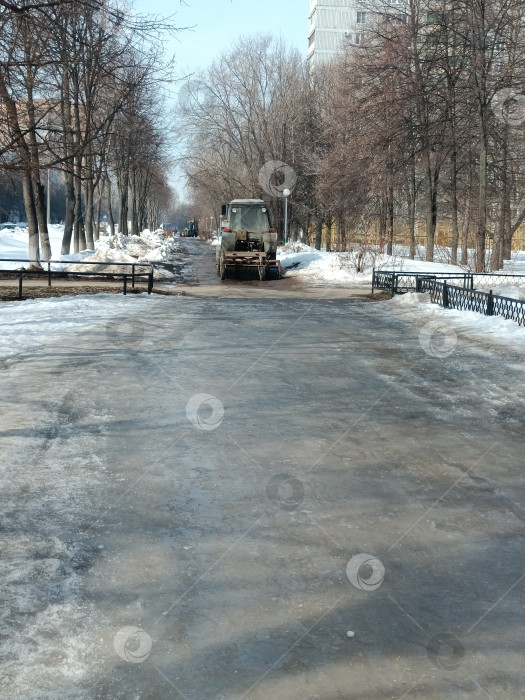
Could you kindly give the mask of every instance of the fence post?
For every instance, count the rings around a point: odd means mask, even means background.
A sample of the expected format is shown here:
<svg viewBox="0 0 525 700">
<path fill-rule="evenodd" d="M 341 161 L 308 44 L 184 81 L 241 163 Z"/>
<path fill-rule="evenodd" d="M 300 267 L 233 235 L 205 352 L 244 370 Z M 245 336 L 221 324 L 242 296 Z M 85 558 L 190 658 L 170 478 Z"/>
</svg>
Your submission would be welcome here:
<svg viewBox="0 0 525 700">
<path fill-rule="evenodd" d="M 50 268 L 50 264 L 49 260 L 47 264 L 48 278 L 48 286 L 51 287 L 51 273 Z"/>
<path fill-rule="evenodd" d="M 448 288 L 447 282 L 444 279 L 443 284 L 442 292 L 443 302 L 443 307 L 447 309 L 449 305 Z"/>
<path fill-rule="evenodd" d="M 127 276 L 125 273 L 123 276 L 123 295 L 126 295 L 127 293 Z"/>
<path fill-rule="evenodd" d="M 153 288 L 153 269 L 151 268 L 148 278 L 148 294 L 149 296 L 152 292 Z"/>
<path fill-rule="evenodd" d="M 490 290 L 487 298 L 487 302 L 486 315 L 490 316 L 494 315 L 494 306 L 493 295 L 492 290 Z"/>
<path fill-rule="evenodd" d="M 20 273 L 19 277 L 18 292 L 18 299 L 21 300 L 22 300 L 22 285 L 23 273 Z"/>
<path fill-rule="evenodd" d="M 421 290 L 421 281 L 419 275 L 416 275 L 416 293 L 419 293 Z"/>
<path fill-rule="evenodd" d="M 392 271 L 391 293 L 392 298 L 395 295 L 396 291 L 396 273 Z"/>
<path fill-rule="evenodd" d="M 135 264 L 132 264 L 132 288 L 136 287 L 135 286 Z"/>
<path fill-rule="evenodd" d="M 474 277 L 473 273 L 469 273 L 470 275 L 470 289 L 473 290 L 474 288 Z"/>
<path fill-rule="evenodd" d="M 372 274 L 372 294 L 374 293 L 375 283 L 375 267 L 373 267 Z"/>
</svg>

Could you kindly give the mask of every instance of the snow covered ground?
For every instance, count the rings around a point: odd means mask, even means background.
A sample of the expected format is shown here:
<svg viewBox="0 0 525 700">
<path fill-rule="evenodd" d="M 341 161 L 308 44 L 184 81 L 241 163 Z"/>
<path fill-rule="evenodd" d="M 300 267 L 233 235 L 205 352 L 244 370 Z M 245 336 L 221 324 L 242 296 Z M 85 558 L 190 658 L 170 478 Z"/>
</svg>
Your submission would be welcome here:
<svg viewBox="0 0 525 700">
<path fill-rule="evenodd" d="M 307 286 L 331 286 L 370 289 L 373 269 L 395 269 L 399 271 L 456 272 L 462 269 L 444 262 L 430 263 L 420 259 L 410 260 L 405 257 L 407 250 L 401 247 L 394 248 L 394 256 L 380 255 L 369 249 L 360 259 L 360 249 L 350 252 L 332 252 L 320 251 L 300 243 L 292 243 L 279 249 L 278 254 L 284 274 L 288 277 L 295 277 Z M 113 237 L 103 235 L 97 243 L 97 251 L 85 251 L 60 258 L 60 254 L 63 226 L 53 225 L 50 231 L 50 239 L 54 261 L 61 259 L 65 262 L 54 265 L 55 269 L 68 269 L 67 262 L 143 262 L 160 263 L 155 272 L 157 279 L 173 280 L 174 272 L 161 266 L 175 258 L 183 262 L 183 252 L 177 249 L 173 239 L 165 239 L 160 232 L 145 231 L 138 237 L 117 235 Z M 430 303 L 425 295 L 410 294 L 385 302 L 400 309 L 400 313 L 421 319 L 428 318 L 458 325 L 470 332 L 492 337 L 497 336 L 505 342 L 521 342 L 525 331 L 515 323 L 498 318 L 486 318 L 476 313 L 445 310 Z M 44 301 L 24 302 L 30 308 L 38 308 L 48 324 L 54 324 L 57 315 L 67 308 L 66 322 L 79 323 L 84 314 L 99 305 L 104 314 L 119 309 L 122 302 L 112 297 L 105 300 L 79 298 L 66 308 L 63 300 Z M 22 261 L 27 258 L 27 229 L 16 228 L 11 230 L 0 230 L 0 257 L 13 258 Z M 497 294 L 517 299 L 525 299 L 525 283 L 518 279 L 514 285 L 509 279 L 509 284 L 491 284 L 477 288 L 488 291 L 489 287 Z M 506 262 L 504 273 L 525 275 L 525 251 L 513 255 L 513 260 Z M 2 305 L 2 317 L 15 324 L 22 307 L 18 305 L 8 307 Z M 30 340 L 31 330 L 27 339 L 20 332 L 11 340 L 13 349 Z M 87 271 L 98 271 L 98 267 L 84 265 L 73 269 Z M 0 347 L 2 353 L 9 336 L 4 334 Z M 437 249 L 444 261 L 447 257 L 446 249 Z M 12 267 L 13 263 L 0 263 L 0 267 Z M 108 271 L 107 265 L 99 268 Z"/>
<path fill-rule="evenodd" d="M 510 320 L 495 316 L 489 317 L 473 311 L 445 309 L 438 305 L 430 302 L 429 295 L 425 294 L 410 293 L 396 296 L 392 299 L 379 304 L 390 309 L 400 318 L 410 320 L 416 324 L 427 328 L 429 335 L 429 342 L 441 344 L 443 349 L 436 346 L 436 356 L 447 356 L 449 348 L 452 353 L 458 336 L 462 335 L 473 339 L 489 341 L 494 343 L 508 346 L 520 351 L 525 351 L 525 328 Z"/>
<path fill-rule="evenodd" d="M 117 234 L 113 237 L 109 235 L 101 235 L 97 242 L 95 251 L 88 250 L 66 256 L 60 256 L 63 231 L 63 225 L 51 225 L 49 235 L 52 252 L 52 259 L 66 262 L 135 263 L 133 262 L 158 263 L 167 262 L 171 251 L 172 239 L 163 237 L 160 231 L 151 232 L 146 229 L 139 237 Z M 22 262 L 27 260 L 27 229 L 16 228 L 0 230 L 0 258 L 11 258 Z M 118 268 L 99 267 L 91 265 L 79 266 L 69 266 L 65 264 L 54 264 L 52 270 L 91 271 L 119 272 Z M 170 279 L 171 275 L 168 271 L 156 268 L 155 277 Z M 13 268 L 13 262 L 0 262 L 0 269 Z"/>
<path fill-rule="evenodd" d="M 414 260 L 408 259 L 408 249 L 400 246 L 395 247 L 393 255 L 380 254 L 370 249 L 360 259 L 360 247 L 351 252 L 332 252 L 320 251 L 300 243 L 291 243 L 280 248 L 278 252 L 282 267 L 287 276 L 293 276 L 308 282 L 321 284 L 334 283 L 346 286 L 371 286 L 373 269 L 395 270 L 401 272 L 451 272 L 460 273 L 467 270 L 444 261 L 449 257 L 447 249 L 437 249 L 436 254 L 436 262 L 427 262 L 419 257 Z M 513 254 L 512 260 L 505 262 L 505 267 L 502 273 L 508 274 L 525 275 L 525 250 Z M 424 255 L 424 251 L 419 250 L 419 256 Z M 358 272 L 359 267 L 362 271 Z"/>
<path fill-rule="evenodd" d="M 89 296 L 55 297 L 48 299 L 36 299 L 19 302 L 0 302 L 0 369 L 8 369 L 13 362 L 17 362 L 20 355 L 44 348 L 50 343 L 80 334 L 90 324 L 109 321 L 120 314 L 127 313 L 129 309 L 130 299 L 121 295 L 105 294 Z M 147 294 L 137 295 L 137 298 L 147 297 Z"/>
</svg>

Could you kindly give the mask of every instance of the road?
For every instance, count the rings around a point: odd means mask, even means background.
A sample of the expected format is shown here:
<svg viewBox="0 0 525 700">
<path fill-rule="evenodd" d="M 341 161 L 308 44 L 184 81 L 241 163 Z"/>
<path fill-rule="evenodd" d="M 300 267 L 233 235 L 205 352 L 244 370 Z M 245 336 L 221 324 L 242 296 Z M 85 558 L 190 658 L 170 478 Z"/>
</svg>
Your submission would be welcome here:
<svg viewBox="0 0 525 700">
<path fill-rule="evenodd" d="M 524 367 L 519 353 L 460 336 L 447 357 L 438 357 L 420 344 L 420 330 L 388 304 L 338 298 L 321 289 L 316 298 L 203 296 L 128 297 L 129 311 L 109 321 L 88 317 L 82 331 L 52 339 L 3 367 L 1 451 L 2 646 L 0 691 L 3 698 L 313 700 L 397 698 L 515 699 L 524 696 L 523 646 L 524 608 L 523 505 Z M 206 255 L 195 252 L 192 286 L 202 281 Z"/>
</svg>

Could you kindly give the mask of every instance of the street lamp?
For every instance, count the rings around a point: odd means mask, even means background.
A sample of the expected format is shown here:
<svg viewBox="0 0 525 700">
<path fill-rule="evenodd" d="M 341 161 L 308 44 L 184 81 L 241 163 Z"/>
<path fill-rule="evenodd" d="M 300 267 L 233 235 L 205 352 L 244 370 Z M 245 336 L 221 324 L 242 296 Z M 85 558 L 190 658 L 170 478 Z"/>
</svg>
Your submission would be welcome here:
<svg viewBox="0 0 525 700">
<path fill-rule="evenodd" d="M 283 195 L 285 199 L 285 210 L 284 233 L 284 243 L 286 246 L 287 240 L 288 217 L 288 198 L 292 192 L 287 188 L 286 187 L 283 191 Z"/>
</svg>

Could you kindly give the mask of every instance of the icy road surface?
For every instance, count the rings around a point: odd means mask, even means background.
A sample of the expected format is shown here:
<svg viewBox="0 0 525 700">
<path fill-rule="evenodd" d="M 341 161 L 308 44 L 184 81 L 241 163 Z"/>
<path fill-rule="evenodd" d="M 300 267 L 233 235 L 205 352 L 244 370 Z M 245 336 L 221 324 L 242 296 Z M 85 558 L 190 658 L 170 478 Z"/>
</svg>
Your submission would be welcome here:
<svg viewBox="0 0 525 700">
<path fill-rule="evenodd" d="M 2 305 L 1 410 L 1 621 L 0 692 L 1 698 L 251 700 L 374 700 L 378 698 L 518 699 L 524 695 L 523 649 L 525 570 L 523 551 L 524 366 L 522 353 L 458 334 L 457 342 L 436 343 L 430 332 L 393 305 L 347 300 L 103 297 Z"/>
</svg>

